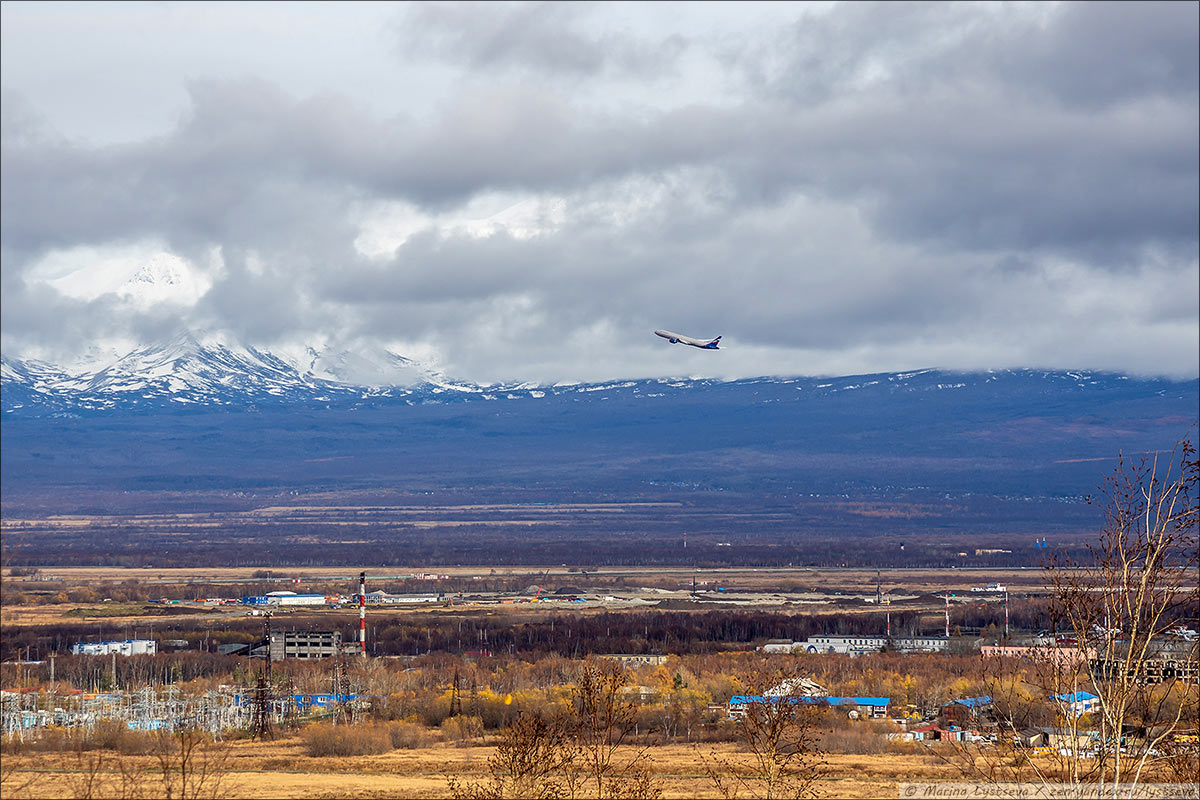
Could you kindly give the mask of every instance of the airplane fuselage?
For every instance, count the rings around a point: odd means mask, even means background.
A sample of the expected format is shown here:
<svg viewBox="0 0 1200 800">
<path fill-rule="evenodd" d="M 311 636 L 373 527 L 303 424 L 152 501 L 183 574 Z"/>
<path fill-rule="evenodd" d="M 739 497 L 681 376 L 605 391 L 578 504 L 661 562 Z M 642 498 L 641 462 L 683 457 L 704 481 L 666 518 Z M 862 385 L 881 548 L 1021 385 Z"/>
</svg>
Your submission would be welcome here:
<svg viewBox="0 0 1200 800">
<path fill-rule="evenodd" d="M 682 343 L 702 349 L 709 349 L 714 350 L 719 349 L 720 336 L 710 340 L 698 339 L 665 330 L 655 330 L 655 335 L 667 339 L 670 343 L 675 344 Z"/>
</svg>

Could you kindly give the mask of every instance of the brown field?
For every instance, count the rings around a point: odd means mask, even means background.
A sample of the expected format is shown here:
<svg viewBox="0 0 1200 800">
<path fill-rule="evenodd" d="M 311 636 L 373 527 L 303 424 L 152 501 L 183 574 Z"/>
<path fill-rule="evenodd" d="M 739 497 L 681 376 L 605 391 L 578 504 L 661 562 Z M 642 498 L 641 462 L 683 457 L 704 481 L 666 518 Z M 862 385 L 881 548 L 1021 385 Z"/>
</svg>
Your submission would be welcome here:
<svg viewBox="0 0 1200 800">
<path fill-rule="evenodd" d="M 438 573 L 456 577 L 479 575 L 518 576 L 567 581 L 586 587 L 590 582 L 618 576 L 633 578 L 641 576 L 647 579 L 678 576 L 680 580 L 695 575 L 699 579 L 717 575 L 728 585 L 751 590 L 790 580 L 846 591 L 875 591 L 876 569 L 808 568 L 699 568 L 627 567 L 588 569 L 586 576 L 558 565 L 503 567 L 441 566 L 432 565 L 349 568 L 344 566 L 290 567 L 267 567 L 250 565 L 241 567 L 129 568 L 107 566 L 87 567 L 66 567 L 44 566 L 40 570 L 63 578 L 63 584 L 46 584 L 39 588 L 49 588 L 53 585 L 120 583 L 128 581 L 170 583 L 248 581 L 258 572 L 269 570 L 278 579 L 298 578 L 305 580 L 340 578 L 355 580 L 360 569 L 366 569 L 369 580 L 376 576 L 389 577 L 414 572 Z M 1045 577 L 1041 569 L 981 569 L 883 569 L 880 574 L 885 586 L 899 583 L 914 591 L 969 591 L 972 586 L 995 581 L 1023 591 L 1043 590 Z M 538 519 L 529 523 L 546 524 Z"/>
<path fill-rule="evenodd" d="M 448 796 L 447 778 L 451 775 L 471 780 L 483 777 L 493 747 L 461 747 L 445 744 L 417 750 L 397 750 L 383 755 L 311 758 L 297 736 L 266 743 L 234 741 L 227 796 L 233 798 L 436 798 Z M 834 755 L 827 756 L 827 772 L 821 788 L 826 796 L 856 798 L 895 796 L 899 780 L 956 780 L 960 776 L 956 768 L 931 755 Z M 654 770 L 660 779 L 664 798 L 715 798 L 721 796 L 703 772 L 699 755 L 715 751 L 725 756 L 737 752 L 729 745 L 677 745 L 651 748 Z M 35 790 L 4 791 L 5 798 L 71 796 L 73 783 L 69 773 L 75 757 L 71 754 L 5 755 L 6 787 L 20 785 L 32 779 Z M 150 757 L 126 757 L 124 762 L 153 769 Z"/>
</svg>

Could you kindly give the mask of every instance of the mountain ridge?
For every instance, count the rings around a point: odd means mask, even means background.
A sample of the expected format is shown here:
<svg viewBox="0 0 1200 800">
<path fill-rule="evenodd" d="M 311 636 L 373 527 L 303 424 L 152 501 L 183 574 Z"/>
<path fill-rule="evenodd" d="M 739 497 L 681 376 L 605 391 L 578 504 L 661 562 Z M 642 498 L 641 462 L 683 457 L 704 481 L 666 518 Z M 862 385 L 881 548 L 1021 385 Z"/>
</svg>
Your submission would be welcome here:
<svg viewBox="0 0 1200 800">
<path fill-rule="evenodd" d="M 1161 378 L 1138 378 L 1112 373 L 1075 370 L 1009 369 L 972 372 L 931 369 L 839 376 L 762 376 L 732 380 L 709 378 L 639 378 L 591 383 L 566 382 L 540 383 L 527 381 L 481 385 L 452 380 L 392 353 L 397 365 L 418 377 L 409 384 L 373 385 L 327 377 L 311 367 L 306 370 L 274 354 L 251 347 L 200 344 L 194 339 L 177 339 L 166 345 L 146 345 L 95 371 L 71 372 L 47 362 L 0 357 L 0 379 L 4 414 L 180 407 L 245 407 L 263 403 L 348 406 L 366 403 L 425 403 L 472 396 L 487 400 L 539 399 L 546 396 L 624 392 L 649 398 L 703 387 L 773 385 L 794 387 L 797 392 L 826 395 L 877 387 L 893 390 L 955 390 L 1009 379 L 1038 377 L 1060 388 L 1112 387 L 1115 382 L 1132 382 L 1143 386 L 1186 387 L 1196 382 Z"/>
</svg>

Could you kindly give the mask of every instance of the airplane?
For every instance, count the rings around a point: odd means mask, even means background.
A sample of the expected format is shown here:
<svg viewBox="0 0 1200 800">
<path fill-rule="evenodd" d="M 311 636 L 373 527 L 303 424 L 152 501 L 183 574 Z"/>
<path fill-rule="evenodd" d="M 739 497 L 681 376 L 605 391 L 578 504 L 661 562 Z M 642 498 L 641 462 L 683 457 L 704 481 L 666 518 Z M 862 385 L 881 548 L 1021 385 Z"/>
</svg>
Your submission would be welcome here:
<svg viewBox="0 0 1200 800">
<path fill-rule="evenodd" d="M 655 335 L 666 339 L 673 344 L 682 343 L 703 349 L 708 349 L 715 350 L 719 349 L 718 343 L 722 337 L 719 336 L 714 339 L 710 340 L 697 339 L 672 332 L 664 330 L 655 330 Z"/>
</svg>

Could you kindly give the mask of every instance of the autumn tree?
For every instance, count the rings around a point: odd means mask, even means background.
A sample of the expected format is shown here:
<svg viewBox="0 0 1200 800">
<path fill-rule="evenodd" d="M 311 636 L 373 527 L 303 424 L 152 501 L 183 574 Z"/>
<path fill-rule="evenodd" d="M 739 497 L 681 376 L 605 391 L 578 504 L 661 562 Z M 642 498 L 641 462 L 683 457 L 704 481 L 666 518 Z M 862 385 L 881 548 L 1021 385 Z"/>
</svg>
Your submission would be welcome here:
<svg viewBox="0 0 1200 800">
<path fill-rule="evenodd" d="M 635 707 L 623 696 L 622 689 L 629 683 L 625 667 L 615 661 L 587 660 L 579 670 L 572 694 L 572 713 L 568 724 L 579 750 L 587 796 L 597 798 L 645 798 L 658 797 L 660 792 L 651 770 L 651 761 L 646 748 L 633 745 L 630 741 L 635 726 Z"/>
</svg>

